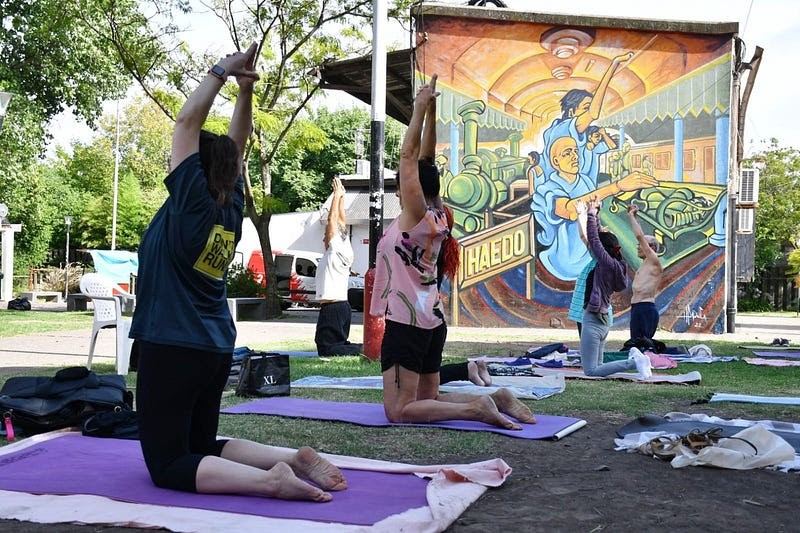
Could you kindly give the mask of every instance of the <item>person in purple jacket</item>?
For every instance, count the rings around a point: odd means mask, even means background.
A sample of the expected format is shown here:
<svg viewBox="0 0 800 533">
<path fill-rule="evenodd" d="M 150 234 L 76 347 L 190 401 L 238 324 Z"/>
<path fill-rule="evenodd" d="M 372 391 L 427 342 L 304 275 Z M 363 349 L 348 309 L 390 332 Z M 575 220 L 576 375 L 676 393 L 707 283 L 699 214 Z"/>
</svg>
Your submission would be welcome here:
<svg viewBox="0 0 800 533">
<path fill-rule="evenodd" d="M 586 207 L 587 219 L 587 236 L 589 249 L 598 263 L 588 277 L 584 300 L 584 309 L 580 342 L 581 358 L 584 374 L 588 376 L 606 376 L 621 371 L 638 370 L 640 379 L 647 379 L 653 374 L 649 358 L 637 349 L 631 348 L 628 359 L 606 363 L 602 363 L 605 344 L 610 327 L 610 318 L 609 313 L 612 294 L 624 290 L 627 285 L 627 266 L 623 260 L 618 239 L 612 232 L 599 232 L 598 213 L 601 202 L 593 196 Z"/>
</svg>

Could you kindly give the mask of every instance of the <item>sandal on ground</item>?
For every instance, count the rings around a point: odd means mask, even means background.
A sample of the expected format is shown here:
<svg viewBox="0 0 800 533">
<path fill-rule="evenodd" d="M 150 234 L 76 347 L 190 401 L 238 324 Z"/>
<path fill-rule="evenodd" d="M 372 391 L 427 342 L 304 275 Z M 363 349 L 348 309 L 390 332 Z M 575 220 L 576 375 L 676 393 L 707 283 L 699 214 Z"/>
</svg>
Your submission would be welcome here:
<svg viewBox="0 0 800 533">
<path fill-rule="evenodd" d="M 665 461 L 670 461 L 675 457 L 677 446 L 681 443 L 680 439 L 667 437 L 663 436 L 659 436 L 652 439 L 640 448 L 642 452 L 648 455 L 651 455 Z"/>
<path fill-rule="evenodd" d="M 703 448 L 716 444 L 722 436 L 722 428 L 718 427 L 714 427 L 702 432 L 698 429 L 694 429 L 684 436 L 681 440 L 682 443 L 693 452 L 698 453 Z"/>
</svg>

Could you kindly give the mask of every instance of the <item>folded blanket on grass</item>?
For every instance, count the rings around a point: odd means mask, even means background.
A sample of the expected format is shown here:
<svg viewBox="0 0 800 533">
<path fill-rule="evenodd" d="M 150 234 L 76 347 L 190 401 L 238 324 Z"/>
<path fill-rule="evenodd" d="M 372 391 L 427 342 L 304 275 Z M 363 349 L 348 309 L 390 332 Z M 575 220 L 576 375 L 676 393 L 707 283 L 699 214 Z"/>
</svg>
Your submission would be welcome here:
<svg viewBox="0 0 800 533">
<path fill-rule="evenodd" d="M 343 470 L 350 484 L 347 490 L 333 493 L 334 499 L 330 503 L 297 502 L 243 495 L 216 495 L 188 493 L 159 488 L 153 485 L 145 468 L 138 441 L 87 438 L 75 432 L 54 432 L 33 437 L 0 449 L 0 517 L 44 523 L 74 522 L 144 528 L 167 528 L 173 531 L 282 531 L 341 532 L 442 531 L 489 487 L 500 486 L 511 472 L 509 466 L 499 459 L 464 465 L 412 465 L 334 455 L 324 455 Z"/>
<path fill-rule="evenodd" d="M 286 397 L 272 397 L 235 405 L 222 410 L 222 414 L 260 414 L 345 422 L 368 426 L 384 427 L 395 426 L 410 426 L 477 431 L 487 431 L 524 439 L 551 439 L 556 440 L 573 432 L 585 425 L 587 421 L 576 418 L 536 414 L 537 424 L 520 423 L 522 430 L 508 430 L 480 422 L 461 420 L 456 420 L 427 423 L 413 423 L 403 424 L 390 422 L 386 417 L 382 403 L 335 402 Z"/>
<path fill-rule="evenodd" d="M 543 399 L 565 391 L 565 382 L 562 376 L 536 377 L 507 377 L 499 376 L 493 379 L 493 385 L 488 387 L 479 386 L 467 381 L 458 381 L 450 382 L 440 385 L 440 392 L 459 392 L 484 395 L 494 393 L 500 388 L 507 388 L 516 398 L 533 399 Z M 383 390 L 382 376 L 342 377 L 308 376 L 292 382 L 291 387 L 296 388 L 326 388 L 349 389 L 364 389 Z"/>
</svg>

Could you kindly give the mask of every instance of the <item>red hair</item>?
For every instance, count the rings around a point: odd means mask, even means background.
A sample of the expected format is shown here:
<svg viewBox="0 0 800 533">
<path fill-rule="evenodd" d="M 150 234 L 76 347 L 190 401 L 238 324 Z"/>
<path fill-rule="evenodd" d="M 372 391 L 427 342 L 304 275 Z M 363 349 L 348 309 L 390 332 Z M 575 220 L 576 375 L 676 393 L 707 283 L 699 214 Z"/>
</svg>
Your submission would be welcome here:
<svg viewBox="0 0 800 533">
<path fill-rule="evenodd" d="M 454 219 L 452 210 L 448 207 L 444 205 L 444 209 L 450 233 L 447 238 L 443 243 L 441 252 L 443 256 L 442 274 L 448 277 L 454 282 L 460 265 L 460 247 L 457 240 L 452 235 L 452 230 L 454 226 Z"/>
</svg>

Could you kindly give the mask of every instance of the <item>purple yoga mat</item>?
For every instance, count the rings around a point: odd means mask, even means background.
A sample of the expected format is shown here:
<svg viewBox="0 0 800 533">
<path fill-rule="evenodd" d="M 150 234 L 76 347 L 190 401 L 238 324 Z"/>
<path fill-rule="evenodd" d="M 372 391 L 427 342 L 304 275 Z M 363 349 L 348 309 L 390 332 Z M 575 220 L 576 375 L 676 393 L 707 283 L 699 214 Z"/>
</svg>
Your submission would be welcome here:
<svg viewBox="0 0 800 533">
<path fill-rule="evenodd" d="M 536 415 L 537 424 L 521 424 L 522 430 L 509 430 L 474 421 L 458 420 L 419 424 L 400 424 L 389 422 L 385 415 L 382 403 L 335 402 L 286 397 L 272 397 L 240 404 L 221 410 L 226 414 L 260 414 L 348 422 L 366 426 L 415 426 L 477 431 L 488 431 L 522 439 L 545 439 L 558 438 L 565 429 L 572 428 L 577 429 L 586 424 L 582 419 L 549 415 Z"/>
<path fill-rule="evenodd" d="M 145 466 L 138 441 L 86 437 L 78 435 L 64 435 L 0 457 L 0 489 L 38 494 L 91 494 L 127 502 L 200 509 L 287 519 L 299 519 L 361 525 L 371 525 L 390 516 L 414 508 L 427 507 L 426 492 L 428 481 L 411 474 L 393 474 L 354 470 L 342 470 L 348 482 L 348 490 L 332 492 L 333 502 L 323 503 L 287 501 L 255 496 L 194 494 L 159 488 L 153 485 Z"/>
<path fill-rule="evenodd" d="M 754 351 L 753 353 L 758 356 L 761 357 L 789 358 L 800 358 L 800 352 L 782 351 Z"/>
</svg>

